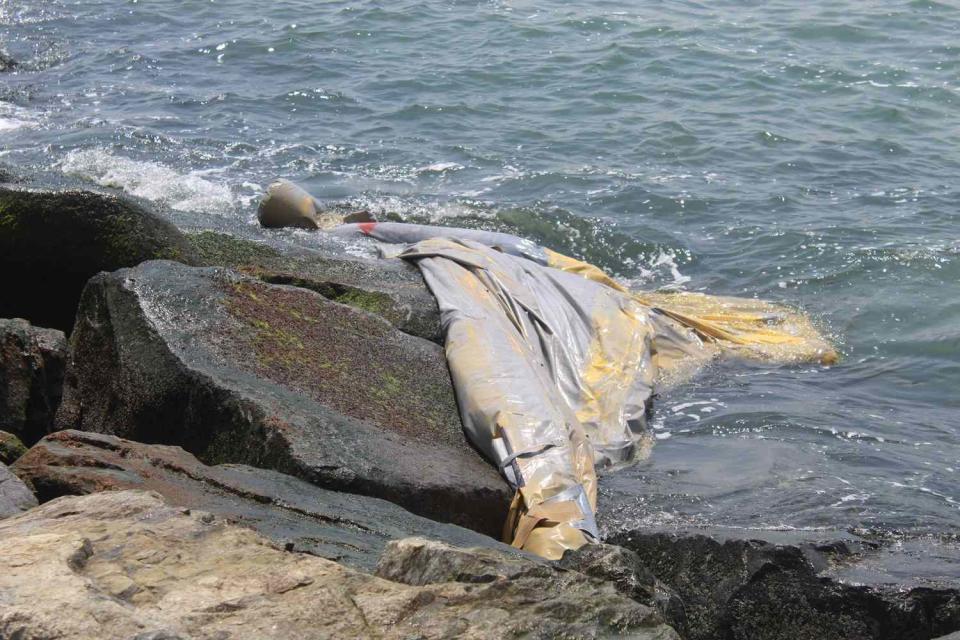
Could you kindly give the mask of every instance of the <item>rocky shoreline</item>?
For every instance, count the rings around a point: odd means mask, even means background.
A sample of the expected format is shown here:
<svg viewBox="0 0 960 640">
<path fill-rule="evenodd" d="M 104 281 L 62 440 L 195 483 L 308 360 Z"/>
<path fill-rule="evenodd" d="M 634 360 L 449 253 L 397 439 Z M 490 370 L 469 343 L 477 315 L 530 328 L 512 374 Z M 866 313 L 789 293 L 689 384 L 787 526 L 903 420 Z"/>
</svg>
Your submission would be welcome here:
<svg viewBox="0 0 960 640">
<path fill-rule="evenodd" d="M 960 591 L 953 585 L 911 587 L 843 582 L 834 570 L 877 554 L 875 546 L 828 539 L 782 542 L 719 536 L 717 532 L 623 531 L 552 563 L 517 552 L 497 541 L 511 496 L 508 486 L 464 440 L 442 349 L 437 305 L 415 268 L 400 261 L 374 261 L 274 238 L 260 242 L 217 231 L 185 232 L 141 204 L 109 194 L 0 186 L 0 261 L 8 275 L 0 301 L 0 367 L 0 597 L 0 638 L 181 638 L 474 637 L 607 637 L 711 639 L 933 639 L 960 629 Z"/>
</svg>

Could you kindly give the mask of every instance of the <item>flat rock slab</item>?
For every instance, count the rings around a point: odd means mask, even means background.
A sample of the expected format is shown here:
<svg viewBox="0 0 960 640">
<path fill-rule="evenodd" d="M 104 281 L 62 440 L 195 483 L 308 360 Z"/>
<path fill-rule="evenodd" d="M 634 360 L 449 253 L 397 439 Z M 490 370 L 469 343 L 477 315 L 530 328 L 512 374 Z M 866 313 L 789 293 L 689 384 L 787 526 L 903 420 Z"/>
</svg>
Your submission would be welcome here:
<svg viewBox="0 0 960 640">
<path fill-rule="evenodd" d="M 459 546 L 493 548 L 510 554 L 511 548 L 476 532 L 419 517 L 392 503 L 379 499 L 324 490 L 298 479 L 277 472 L 240 465 L 207 466 L 179 447 L 143 444 L 108 435 L 76 431 L 61 431 L 42 439 L 11 469 L 28 484 L 42 502 L 66 495 L 83 495 L 108 490 L 141 489 L 155 491 L 171 505 L 206 511 L 255 530 L 279 544 L 371 571 L 388 541 L 417 535 Z"/>
<path fill-rule="evenodd" d="M 67 340 L 64 334 L 58 330 L 35 327 L 24 319 L 0 319 L 0 430 L 8 432 L 28 443 L 33 443 L 52 430 L 55 416 L 61 397 L 66 357 Z M 13 281 L 19 276 L 10 276 Z"/>
<path fill-rule="evenodd" d="M 3 464 L 0 462 L 0 519 L 17 515 L 36 506 L 39 502 L 27 486 Z"/>
<path fill-rule="evenodd" d="M 593 638 L 626 637 L 642 640 L 677 640 L 678 636 L 649 609 L 617 593 L 610 585 L 528 561 L 509 559 L 513 581 L 493 572 L 486 581 L 452 581 L 414 586 L 365 574 L 315 556 L 286 552 L 250 529 L 233 526 L 210 514 L 167 506 L 155 492 L 117 491 L 54 500 L 23 515 L 0 522 L 4 551 L 0 556 L 0 638 L 100 640 L 216 638 L 246 639 L 411 638 Z M 474 552 L 426 545 L 421 539 L 387 548 L 383 564 L 416 568 L 411 550 L 425 562 L 456 552 L 464 566 L 476 565 L 465 557 Z"/>
<path fill-rule="evenodd" d="M 172 262 L 156 261 L 91 279 L 83 295 L 74 332 L 58 427 L 109 433 L 141 442 L 180 445 L 208 464 L 237 463 L 272 469 L 297 476 L 320 487 L 388 499 L 420 515 L 499 536 L 511 495 L 506 483 L 465 441 L 442 347 L 400 332 L 383 319 L 302 288 L 268 284 L 223 268 L 195 268 Z"/>
</svg>

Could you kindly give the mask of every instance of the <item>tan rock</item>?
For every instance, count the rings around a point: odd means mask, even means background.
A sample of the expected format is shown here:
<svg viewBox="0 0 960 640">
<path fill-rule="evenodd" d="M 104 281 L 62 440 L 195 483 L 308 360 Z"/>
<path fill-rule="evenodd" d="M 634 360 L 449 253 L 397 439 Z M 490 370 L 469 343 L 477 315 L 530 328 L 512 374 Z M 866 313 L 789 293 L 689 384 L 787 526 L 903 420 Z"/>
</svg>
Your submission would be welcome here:
<svg viewBox="0 0 960 640">
<path fill-rule="evenodd" d="M 410 586 L 361 573 L 317 557 L 284 552 L 254 531 L 227 524 L 205 513 L 168 507 L 157 494 L 139 491 L 119 491 L 56 500 L 0 523 L 4 552 L 0 556 L 0 636 L 32 640 L 62 638 L 107 640 L 122 639 L 398 638 L 611 637 L 672 640 L 678 637 L 649 608 L 611 592 L 609 585 L 532 561 L 520 580 L 528 591 L 522 598 L 515 580 L 495 576 L 485 582 L 466 581 Z M 421 540 L 397 545 L 410 567 L 410 550 L 419 546 L 421 555 L 450 553 L 449 547 L 435 547 Z M 540 592 L 528 592 L 535 586 L 540 575 Z M 385 558 L 385 567 L 399 564 Z"/>
</svg>

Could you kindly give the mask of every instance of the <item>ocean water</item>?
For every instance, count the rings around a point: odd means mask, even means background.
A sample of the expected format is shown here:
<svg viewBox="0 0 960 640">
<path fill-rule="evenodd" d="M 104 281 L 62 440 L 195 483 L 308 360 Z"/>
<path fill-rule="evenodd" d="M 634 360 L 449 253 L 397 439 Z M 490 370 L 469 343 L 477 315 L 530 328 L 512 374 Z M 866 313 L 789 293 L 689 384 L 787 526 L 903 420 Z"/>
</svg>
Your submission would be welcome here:
<svg viewBox="0 0 960 640">
<path fill-rule="evenodd" d="M 15 72 L 0 74 L 0 163 L 123 191 L 152 201 L 182 226 L 225 228 L 256 234 L 255 207 L 264 185 L 277 175 L 300 182 L 321 198 L 422 220 L 508 230 L 595 262 L 635 285 L 771 298 L 804 308 L 838 342 L 844 360 L 833 367 L 721 363 L 659 398 L 653 427 L 658 441 L 649 460 L 603 479 L 601 509 L 606 530 L 677 523 L 768 529 L 846 529 L 940 536 L 960 533 L 960 4 L 928 0 L 630 2 L 618 0 L 325 2 L 0 0 L 0 47 L 22 63 Z"/>
</svg>

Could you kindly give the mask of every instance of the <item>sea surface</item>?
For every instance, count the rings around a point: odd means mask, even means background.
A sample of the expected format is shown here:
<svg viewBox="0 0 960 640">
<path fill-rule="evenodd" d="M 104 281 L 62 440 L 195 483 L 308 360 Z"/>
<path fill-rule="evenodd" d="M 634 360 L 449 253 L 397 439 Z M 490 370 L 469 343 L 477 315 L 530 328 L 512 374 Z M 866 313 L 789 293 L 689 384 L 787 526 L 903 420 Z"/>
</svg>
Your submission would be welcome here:
<svg viewBox="0 0 960 640">
<path fill-rule="evenodd" d="M 960 529 L 960 3 L 925 0 L 657 1 L 339 1 L 0 0 L 0 47 L 21 63 L 15 72 L 0 74 L 0 164 L 118 190 L 152 201 L 182 226 L 234 229 L 256 235 L 255 208 L 265 185 L 277 175 L 300 182 L 320 198 L 398 214 L 404 219 L 507 230 L 595 262 L 638 287 L 664 287 L 774 299 L 802 308 L 837 342 L 844 359 L 835 367 L 721 363 L 659 398 L 653 425 L 657 441 L 649 460 L 603 479 L 601 506 L 606 530 L 675 523 L 775 530 L 852 530 L 949 539 Z"/>
</svg>

